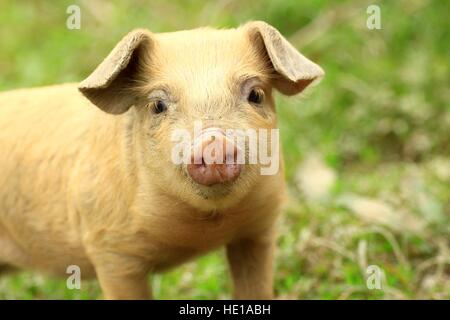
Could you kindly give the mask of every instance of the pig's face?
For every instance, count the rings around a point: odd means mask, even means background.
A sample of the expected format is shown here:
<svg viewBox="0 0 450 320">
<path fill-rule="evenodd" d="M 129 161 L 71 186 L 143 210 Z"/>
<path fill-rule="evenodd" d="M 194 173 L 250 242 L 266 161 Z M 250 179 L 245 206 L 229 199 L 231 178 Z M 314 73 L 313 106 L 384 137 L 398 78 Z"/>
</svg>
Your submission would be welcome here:
<svg viewBox="0 0 450 320">
<path fill-rule="evenodd" d="M 80 85 L 80 89 L 95 105 L 108 112 L 117 114 L 127 112 L 129 127 L 136 142 L 136 161 L 155 186 L 202 210 L 218 209 L 232 205 L 241 199 L 266 174 L 277 174 L 278 168 L 277 133 L 270 130 L 276 128 L 276 118 L 272 87 L 288 95 L 299 93 L 313 81 L 323 75 L 323 71 L 316 65 L 301 55 L 273 28 L 262 22 L 254 22 L 237 29 L 226 30 L 200 29 L 172 33 L 154 34 L 141 30 L 134 31 L 125 37 L 99 67 Z M 263 165 L 273 167 L 270 173 L 262 173 L 259 158 L 262 143 L 266 146 L 264 150 L 271 163 Z"/>
</svg>

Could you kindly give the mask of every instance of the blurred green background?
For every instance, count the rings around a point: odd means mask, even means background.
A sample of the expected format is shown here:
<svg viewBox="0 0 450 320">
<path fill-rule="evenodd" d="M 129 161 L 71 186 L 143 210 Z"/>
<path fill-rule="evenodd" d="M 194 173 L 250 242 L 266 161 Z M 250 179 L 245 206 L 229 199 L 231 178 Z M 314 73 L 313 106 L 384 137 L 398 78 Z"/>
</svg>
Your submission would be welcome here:
<svg viewBox="0 0 450 320">
<path fill-rule="evenodd" d="M 445 1 L 300 1 L 296 0 L 148 1 L 0 1 L 0 90 L 79 81 L 88 75 L 122 36 L 135 27 L 146 27 L 154 32 L 173 31 L 207 25 L 218 27 L 235 27 L 249 20 L 264 20 L 276 27 L 302 52 L 325 69 L 327 75 L 320 85 L 299 98 L 277 96 L 280 128 L 284 149 L 289 187 L 289 201 L 280 222 L 276 269 L 276 295 L 283 299 L 450 299 L 450 139 L 449 14 L 450 4 Z M 155 299 L 229 299 L 230 285 L 223 252 L 216 252 L 165 274 L 151 277 Z M 96 281 L 83 281 L 81 290 L 67 290 L 65 280 L 53 279 L 32 273 L 20 273 L 0 279 L 0 299 L 86 299 L 101 298 Z M 369 30 L 366 26 L 367 6 L 376 3 L 381 9 L 382 30 Z M 368 265 L 377 265 L 383 273 L 381 290 L 369 290 L 366 283 Z M 71 3 L 81 7 L 81 30 L 66 29 L 67 8 Z"/>
</svg>

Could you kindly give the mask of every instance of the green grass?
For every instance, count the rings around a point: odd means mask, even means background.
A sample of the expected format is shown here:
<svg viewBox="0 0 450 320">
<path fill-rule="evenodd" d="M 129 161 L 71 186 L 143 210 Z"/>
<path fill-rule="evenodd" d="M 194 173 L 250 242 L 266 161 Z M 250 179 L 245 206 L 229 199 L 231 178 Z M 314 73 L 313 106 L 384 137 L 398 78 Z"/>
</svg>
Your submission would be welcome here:
<svg viewBox="0 0 450 320">
<path fill-rule="evenodd" d="M 283 142 L 289 187 L 289 202 L 280 221 L 276 270 L 277 297 L 289 299 L 450 299 L 450 172 L 450 79 L 448 67 L 449 33 L 448 4 L 444 1 L 377 1 L 381 8 L 382 30 L 367 30 L 366 23 L 368 1 L 299 1 L 295 0 L 255 1 L 219 1 L 206 4 L 200 1 L 159 1 L 116 1 L 112 4 L 106 1 L 2 1 L 0 13 L 0 90 L 81 80 L 92 70 L 122 36 L 135 27 L 146 27 L 155 32 L 177 30 L 200 26 L 233 27 L 250 20 L 262 19 L 275 26 L 309 57 L 323 66 L 327 74 L 319 86 L 300 98 L 277 97 L 280 129 Z M 216 252 L 162 275 L 151 278 L 155 297 L 161 299 L 212 299 L 229 297 L 230 286 L 223 252 Z M 64 281 L 29 273 L 21 273 L 0 279 L 0 299 L 91 299 L 101 297 L 97 282 L 83 282 L 81 290 L 67 290 Z M 309 185 L 299 182 L 299 168 L 310 158 L 313 153 L 322 165 L 309 173 L 315 175 L 327 170 L 335 174 L 329 190 L 316 199 L 308 195 Z M 378 265 L 386 274 L 382 290 L 370 290 L 366 288 L 365 267 L 372 264 Z M 66 9 L 69 4 L 79 4 L 82 11 L 82 30 L 69 30 L 65 27 Z M 375 211 L 376 216 L 369 216 L 373 203 L 354 208 L 362 196 L 390 209 Z"/>
</svg>

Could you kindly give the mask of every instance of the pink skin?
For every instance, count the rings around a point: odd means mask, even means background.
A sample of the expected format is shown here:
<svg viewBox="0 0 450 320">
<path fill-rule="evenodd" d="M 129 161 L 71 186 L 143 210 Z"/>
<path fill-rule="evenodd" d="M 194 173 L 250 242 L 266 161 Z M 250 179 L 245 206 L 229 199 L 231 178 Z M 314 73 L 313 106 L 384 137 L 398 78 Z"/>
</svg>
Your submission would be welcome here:
<svg viewBox="0 0 450 320">
<path fill-rule="evenodd" d="M 203 130 L 194 143 L 193 153 L 191 159 L 191 164 L 187 165 L 187 170 L 192 179 L 199 184 L 207 186 L 235 181 L 239 176 L 243 166 L 235 163 L 238 151 L 236 146 L 233 141 L 229 140 L 222 129 L 216 128 L 208 128 Z"/>
</svg>

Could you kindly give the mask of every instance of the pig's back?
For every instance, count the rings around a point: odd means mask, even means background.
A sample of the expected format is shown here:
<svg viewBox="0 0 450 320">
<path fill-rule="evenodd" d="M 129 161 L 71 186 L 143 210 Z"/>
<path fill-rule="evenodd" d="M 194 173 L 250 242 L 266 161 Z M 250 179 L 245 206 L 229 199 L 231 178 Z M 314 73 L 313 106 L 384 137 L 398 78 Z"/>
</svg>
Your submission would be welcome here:
<svg viewBox="0 0 450 320">
<path fill-rule="evenodd" d="M 37 141 L 44 143 L 51 140 L 52 146 L 56 143 L 65 145 L 68 140 L 73 139 L 86 131 L 86 122 L 97 111 L 78 91 L 75 84 L 60 85 L 45 87 L 25 89 L 19 89 L 0 93 L 0 142 L 3 146 L 11 142 L 19 148 L 26 147 L 26 144 Z"/>
</svg>

